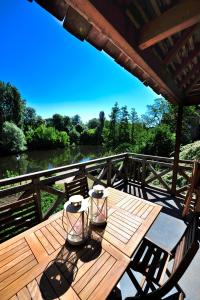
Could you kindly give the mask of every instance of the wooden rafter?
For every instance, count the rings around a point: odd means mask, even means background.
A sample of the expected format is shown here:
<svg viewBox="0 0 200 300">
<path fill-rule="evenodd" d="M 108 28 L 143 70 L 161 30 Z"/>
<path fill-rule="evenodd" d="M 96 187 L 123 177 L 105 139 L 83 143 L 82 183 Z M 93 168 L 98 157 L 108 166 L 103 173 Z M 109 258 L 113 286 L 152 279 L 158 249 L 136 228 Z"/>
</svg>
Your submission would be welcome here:
<svg viewBox="0 0 200 300">
<path fill-rule="evenodd" d="M 114 4 L 112 1 L 100 0 L 83 1 L 77 0 L 67 0 L 67 3 L 83 17 L 87 20 L 101 33 L 108 38 L 108 42 L 103 50 L 117 60 L 122 51 L 129 59 L 129 61 L 133 61 L 138 68 L 133 70 L 133 75 L 135 71 L 137 77 L 143 82 L 145 82 L 171 102 L 175 104 L 179 103 L 181 98 L 183 95 L 166 69 L 161 66 L 159 60 L 151 49 L 145 52 L 139 51 L 134 36 L 136 36 L 136 32 L 130 20 L 119 6 Z M 114 53 L 110 53 L 111 48 L 110 46 L 114 47 L 117 54 Z M 123 67 L 128 69 L 124 62 L 122 62 Z M 140 72 L 139 77 L 136 71 L 141 71 Z M 130 30 L 127 31 L 127 25 Z M 87 39 L 86 35 L 85 39 Z"/>
<path fill-rule="evenodd" d="M 174 6 L 170 9 L 166 11 L 161 15 L 157 17 L 143 26 L 140 32 L 139 43 L 139 48 L 143 50 L 167 38 L 174 34 L 192 26 L 200 22 L 200 1 L 194 0 L 184 1 Z"/>
<path fill-rule="evenodd" d="M 186 44 L 189 39 L 193 34 L 195 31 L 199 26 L 200 25 L 195 25 L 187 29 L 183 32 L 181 36 L 176 42 L 174 45 L 169 51 L 166 55 L 163 61 L 165 64 L 170 64 L 176 56 L 179 50 Z"/>
<path fill-rule="evenodd" d="M 196 76 L 189 86 L 187 88 L 185 92 L 187 94 L 191 91 L 194 86 L 200 79 L 200 74 L 197 76 Z"/>
<path fill-rule="evenodd" d="M 186 84 L 190 82 L 191 78 L 199 72 L 200 66 L 200 62 L 196 64 L 195 64 L 192 69 L 188 72 L 186 76 L 181 82 L 181 84 L 185 85 Z"/>
<path fill-rule="evenodd" d="M 181 65 L 177 68 L 175 73 L 174 74 L 175 77 L 179 76 L 183 71 L 186 66 L 191 63 L 192 63 L 193 59 L 200 53 L 200 44 L 196 45 L 195 49 L 190 52 L 188 56 L 184 59 L 182 60 Z"/>
</svg>

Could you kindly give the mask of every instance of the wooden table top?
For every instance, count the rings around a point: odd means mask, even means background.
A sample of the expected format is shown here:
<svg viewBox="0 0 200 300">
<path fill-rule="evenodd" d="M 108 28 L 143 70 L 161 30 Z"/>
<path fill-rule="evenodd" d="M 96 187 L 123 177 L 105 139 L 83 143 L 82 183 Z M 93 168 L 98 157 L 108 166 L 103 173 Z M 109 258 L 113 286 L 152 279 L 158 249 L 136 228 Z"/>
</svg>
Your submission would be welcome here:
<svg viewBox="0 0 200 300">
<path fill-rule="evenodd" d="M 0 299 L 76 299 L 106 299 L 112 289 L 117 283 L 127 267 L 131 256 L 159 213 L 162 207 L 132 196 L 117 190 L 109 188 L 109 196 L 108 201 L 109 211 L 109 215 L 106 227 L 101 229 L 95 227 L 91 227 L 91 235 L 86 244 L 77 247 L 71 246 L 66 243 L 66 233 L 62 225 L 62 212 L 55 214 L 47 220 L 9 240 L 0 245 Z"/>
</svg>

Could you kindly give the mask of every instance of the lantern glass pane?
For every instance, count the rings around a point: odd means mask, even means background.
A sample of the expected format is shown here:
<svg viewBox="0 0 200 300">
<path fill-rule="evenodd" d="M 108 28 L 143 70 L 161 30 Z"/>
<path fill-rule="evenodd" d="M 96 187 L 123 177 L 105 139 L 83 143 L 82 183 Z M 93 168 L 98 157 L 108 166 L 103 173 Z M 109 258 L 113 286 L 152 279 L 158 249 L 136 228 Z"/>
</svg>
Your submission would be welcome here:
<svg viewBox="0 0 200 300">
<path fill-rule="evenodd" d="M 72 213 L 67 213 L 67 222 L 68 220 L 67 229 L 68 236 L 67 239 L 72 243 L 80 243 L 87 237 L 88 219 L 88 215 L 86 212 L 82 212 L 80 213 L 76 213 L 70 214 Z"/>
<path fill-rule="evenodd" d="M 107 216 L 106 198 L 100 199 L 96 198 L 92 198 L 92 213 L 91 211 L 92 216 L 91 217 L 93 222 L 96 223 L 102 223 L 106 222 Z"/>
</svg>

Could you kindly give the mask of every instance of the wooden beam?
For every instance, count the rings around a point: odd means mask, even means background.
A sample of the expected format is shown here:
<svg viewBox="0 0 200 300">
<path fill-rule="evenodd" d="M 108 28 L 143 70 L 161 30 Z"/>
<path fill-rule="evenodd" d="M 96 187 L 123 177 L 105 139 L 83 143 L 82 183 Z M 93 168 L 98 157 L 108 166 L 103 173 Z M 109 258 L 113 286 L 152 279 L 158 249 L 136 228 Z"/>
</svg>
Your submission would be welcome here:
<svg viewBox="0 0 200 300">
<path fill-rule="evenodd" d="M 150 81 L 154 84 L 149 85 L 154 89 L 156 85 L 158 87 L 157 92 L 161 94 L 172 103 L 177 104 L 183 95 L 181 91 L 177 86 L 167 70 L 162 66 L 160 61 L 152 50 L 151 48 L 146 51 L 140 51 L 137 46 L 136 39 L 136 32 L 130 20 L 119 6 L 112 1 L 100 0 L 87 0 L 83 1 L 79 0 L 67 0 L 67 3 L 77 11 L 101 33 L 108 38 L 108 44 L 102 49 L 117 60 L 121 51 L 138 67 L 132 71 L 140 71 L 140 76 L 135 75 L 142 81 Z M 113 47 L 113 52 L 110 53 L 111 47 Z M 121 64 L 126 68 L 125 64 Z"/>
<path fill-rule="evenodd" d="M 174 45 L 169 51 L 166 55 L 163 61 L 165 64 L 170 64 L 173 60 L 177 54 L 180 49 L 186 44 L 189 39 L 199 26 L 200 25 L 195 25 L 185 30 L 182 34 L 180 38 L 176 41 Z"/>
<path fill-rule="evenodd" d="M 151 21 L 144 25 L 140 31 L 139 44 L 139 48 L 143 50 L 167 38 L 174 34 L 192 26 L 200 22 L 200 1 L 196 0 L 187 0 L 189 1 L 184 1 L 174 6 L 162 14 Z"/>
<path fill-rule="evenodd" d="M 181 105 L 178 106 L 178 111 L 176 127 L 176 134 L 175 149 L 174 158 L 173 169 L 172 186 L 171 194 L 175 196 L 176 194 L 176 189 L 178 170 L 179 162 L 179 158 L 181 139 L 182 122 L 183 116 L 183 106 Z"/>
</svg>

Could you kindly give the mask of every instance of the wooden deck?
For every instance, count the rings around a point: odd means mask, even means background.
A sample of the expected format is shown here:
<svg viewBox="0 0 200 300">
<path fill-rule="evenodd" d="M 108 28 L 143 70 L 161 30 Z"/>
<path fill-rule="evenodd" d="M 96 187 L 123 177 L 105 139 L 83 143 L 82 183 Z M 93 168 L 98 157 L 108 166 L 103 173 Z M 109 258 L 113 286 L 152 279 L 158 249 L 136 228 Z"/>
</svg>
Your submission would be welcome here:
<svg viewBox="0 0 200 300">
<path fill-rule="evenodd" d="M 109 188 L 110 197 L 108 202 L 109 212 L 109 216 L 107 226 L 102 230 L 98 230 L 94 227 L 90 227 L 90 237 L 84 246 L 73 247 L 65 243 L 66 237 L 66 233 L 62 226 L 62 212 L 55 214 L 47 220 L 7 241 L 0 245 L 0 299 L 53 299 L 57 298 L 62 299 L 105 299 L 120 279 L 126 268 L 132 255 L 143 237 L 147 232 L 160 212 L 161 206 L 143 200 L 114 189 Z M 132 213 L 127 212 L 126 201 L 132 208 Z"/>
</svg>

